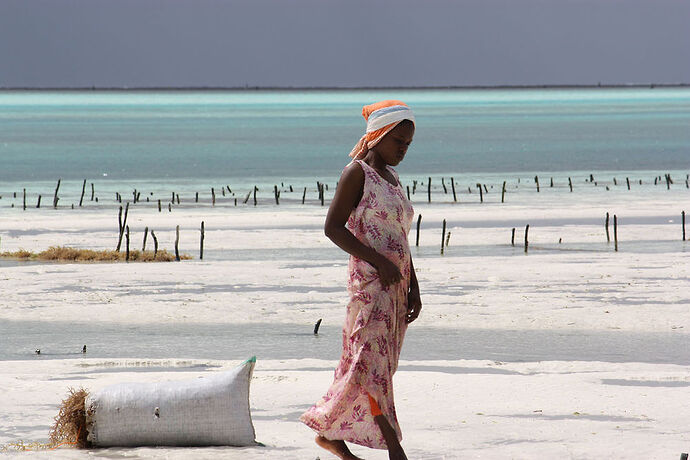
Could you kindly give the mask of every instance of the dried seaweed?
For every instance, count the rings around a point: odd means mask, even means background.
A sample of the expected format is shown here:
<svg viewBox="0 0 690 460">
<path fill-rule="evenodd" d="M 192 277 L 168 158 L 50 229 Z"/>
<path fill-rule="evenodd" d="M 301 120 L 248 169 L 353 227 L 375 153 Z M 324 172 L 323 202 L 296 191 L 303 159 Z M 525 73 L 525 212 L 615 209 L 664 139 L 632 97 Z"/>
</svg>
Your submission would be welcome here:
<svg viewBox="0 0 690 460">
<path fill-rule="evenodd" d="M 58 415 L 54 419 L 54 423 L 50 431 L 50 440 L 52 445 L 71 444 L 79 448 L 85 448 L 90 446 L 87 436 L 86 421 L 85 400 L 88 395 L 88 391 L 82 388 L 76 390 L 73 388 L 69 388 L 69 393 L 67 398 L 62 401 Z"/>
</svg>

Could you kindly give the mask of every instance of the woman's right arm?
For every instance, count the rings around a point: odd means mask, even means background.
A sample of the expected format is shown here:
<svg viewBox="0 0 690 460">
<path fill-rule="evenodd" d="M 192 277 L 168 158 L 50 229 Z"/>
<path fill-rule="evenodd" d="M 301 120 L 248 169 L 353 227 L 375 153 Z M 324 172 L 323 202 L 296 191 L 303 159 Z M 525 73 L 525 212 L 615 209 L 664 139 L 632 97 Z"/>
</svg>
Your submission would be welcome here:
<svg viewBox="0 0 690 460">
<path fill-rule="evenodd" d="M 377 269 L 381 283 L 385 286 L 399 282 L 402 278 L 398 267 L 384 256 L 361 242 L 345 227 L 347 221 L 353 209 L 358 205 L 363 193 L 364 175 L 361 165 L 355 162 L 350 165 L 344 170 L 337 187 L 335 194 L 328 211 L 324 227 L 325 235 L 339 247 L 350 254 L 366 261 Z"/>
</svg>

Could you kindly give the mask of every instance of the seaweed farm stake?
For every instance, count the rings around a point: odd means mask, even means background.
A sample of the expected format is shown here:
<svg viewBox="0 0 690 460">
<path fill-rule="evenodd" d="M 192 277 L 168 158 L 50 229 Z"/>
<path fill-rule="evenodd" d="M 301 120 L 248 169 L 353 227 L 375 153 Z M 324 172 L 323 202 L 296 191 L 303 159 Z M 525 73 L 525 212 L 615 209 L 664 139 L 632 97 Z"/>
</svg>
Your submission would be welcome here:
<svg viewBox="0 0 690 460">
<path fill-rule="evenodd" d="M 444 194 L 447 194 L 448 193 L 447 188 L 444 181 L 444 179 L 442 176 L 441 180 L 442 186 L 444 190 Z"/>
<path fill-rule="evenodd" d="M 277 185 L 274 185 L 274 193 L 276 204 L 277 205 L 279 205 L 279 199 L 280 193 L 278 189 Z"/>
<path fill-rule="evenodd" d="M 179 194 L 176 194 L 177 202 L 178 206 L 180 203 L 180 198 Z"/>
<path fill-rule="evenodd" d="M 478 183 L 476 184 L 479 190 L 480 194 L 480 203 L 483 203 L 483 192 L 482 187 L 480 183 Z"/>
<path fill-rule="evenodd" d="M 24 187 L 23 192 L 23 210 L 26 210 L 26 190 Z"/>
<path fill-rule="evenodd" d="M 503 181 L 502 188 L 501 203 L 504 203 L 504 199 L 506 188 L 506 181 Z"/>
<path fill-rule="evenodd" d="M 429 177 L 428 180 L 428 202 L 431 203 L 431 177 Z"/>
<path fill-rule="evenodd" d="M 445 245 L 447 247 L 449 246 L 449 242 L 451 234 L 451 233 L 452 232 L 448 231 L 446 236 Z"/>
<path fill-rule="evenodd" d="M 630 182 L 628 177 L 626 177 L 627 189 L 630 190 Z"/>
<path fill-rule="evenodd" d="M 126 242 L 126 256 L 125 260 L 128 261 L 129 261 L 130 248 L 130 233 L 129 226 L 126 226 L 125 232 Z"/>
<path fill-rule="evenodd" d="M 37 203 L 36 208 L 40 208 L 41 198 L 41 194 L 40 196 L 39 194 Z"/>
<path fill-rule="evenodd" d="M 94 201 L 95 192 L 94 183 L 91 183 L 91 196 L 90 201 Z"/>
<path fill-rule="evenodd" d="M 416 230 L 416 244 L 417 248 L 419 246 L 420 230 L 420 226 L 422 218 L 422 216 L 420 213 L 418 216 Z"/>
<path fill-rule="evenodd" d="M 685 211 L 683 210 L 681 214 L 682 228 L 682 240 L 684 241 L 686 240 L 685 221 Z"/>
<path fill-rule="evenodd" d="M 172 208 L 172 203 L 168 203 L 168 211 L 171 212 Z"/>
<path fill-rule="evenodd" d="M 255 207 L 257 205 L 257 201 L 256 194 L 258 190 L 258 187 L 254 186 L 253 193 L 253 202 Z"/>
<path fill-rule="evenodd" d="M 245 198 L 243 202 L 243 204 L 247 204 L 248 201 L 251 195 L 252 191 L 250 190 Z"/>
<path fill-rule="evenodd" d="M 307 187 L 304 187 L 302 199 L 302 204 L 306 203 L 305 202 L 306 193 Z"/>
<path fill-rule="evenodd" d="M 58 193 L 61 181 L 61 179 L 59 179 L 57 183 L 57 184 L 54 195 L 53 204 L 54 209 L 56 209 L 58 204 L 59 199 L 58 197 Z"/>
<path fill-rule="evenodd" d="M 198 192 L 195 192 L 195 203 L 198 203 L 199 196 Z"/>
<path fill-rule="evenodd" d="M 607 238 L 607 243 L 610 243 L 609 224 L 609 214 L 607 211 L 605 221 L 606 236 Z"/>
<path fill-rule="evenodd" d="M 178 248 L 179 244 L 179 225 L 177 225 L 176 228 L 176 234 L 175 245 L 174 250 L 175 248 L 175 253 L 176 261 L 180 261 L 179 250 Z"/>
<path fill-rule="evenodd" d="M 85 179 L 84 178 L 81 195 L 79 203 L 79 207 L 82 207 L 82 204 L 85 192 L 87 180 Z"/>
<path fill-rule="evenodd" d="M 126 205 L 124 215 L 124 220 L 123 218 L 120 224 L 120 230 L 118 242 L 117 246 L 116 251 L 120 251 L 123 234 L 126 226 L 128 213 L 129 202 L 127 202 Z M 120 217 L 122 212 L 122 207 L 120 205 Z"/>
<path fill-rule="evenodd" d="M 151 235 L 154 242 L 154 261 L 155 259 L 157 254 L 158 248 L 158 241 L 153 230 L 151 230 Z"/>
<path fill-rule="evenodd" d="M 618 249 L 617 229 L 617 216 L 614 214 L 613 218 L 614 224 L 613 223 L 614 229 L 614 238 L 615 250 L 617 253 Z"/>
<path fill-rule="evenodd" d="M 554 187 L 553 178 L 552 176 L 550 179 L 550 187 L 552 188 Z"/>
<path fill-rule="evenodd" d="M 574 191 L 572 189 L 572 181 L 570 177 L 568 179 L 570 192 Z"/>
<path fill-rule="evenodd" d="M 457 202 L 456 192 L 454 183 L 454 179 L 455 178 L 451 177 L 451 185 L 453 196 L 454 202 Z"/>
<path fill-rule="evenodd" d="M 441 249 L 441 255 L 445 254 L 444 253 L 444 248 L 446 228 L 446 221 L 444 218 L 442 226 Z"/>
<path fill-rule="evenodd" d="M 144 238 L 143 236 L 142 252 L 145 252 L 146 248 L 146 243 L 149 229 L 147 228 L 149 227 L 145 227 Z"/>
<path fill-rule="evenodd" d="M 319 319 L 315 324 L 314 329 L 313 331 L 314 335 L 318 335 L 319 328 L 321 324 L 322 320 L 323 319 Z"/>
<path fill-rule="evenodd" d="M 527 253 L 528 251 L 528 238 L 529 224 L 527 224 L 525 229 L 524 242 L 524 252 Z"/>
<path fill-rule="evenodd" d="M 205 234 L 204 221 L 201 222 L 201 226 L 200 233 L 201 231 L 200 242 L 200 260 L 203 260 L 203 251 Z"/>
<path fill-rule="evenodd" d="M 511 245 L 514 246 L 515 246 L 514 239 L 515 241 L 515 233 L 516 229 L 514 228 L 512 228 L 511 237 Z"/>
<path fill-rule="evenodd" d="M 406 186 L 407 194 L 408 201 L 410 201 L 410 190 L 409 186 L 410 185 Z"/>
<path fill-rule="evenodd" d="M 215 194 L 215 190 L 212 186 L 211 190 L 212 198 L 212 206 L 215 206 L 216 199 Z"/>
<path fill-rule="evenodd" d="M 161 201 L 162 200 L 158 199 L 158 212 L 161 212 Z"/>
<path fill-rule="evenodd" d="M 535 176 L 534 180 L 535 180 L 537 192 L 539 192 L 540 191 L 539 180 L 538 181 L 538 176 Z"/>
</svg>

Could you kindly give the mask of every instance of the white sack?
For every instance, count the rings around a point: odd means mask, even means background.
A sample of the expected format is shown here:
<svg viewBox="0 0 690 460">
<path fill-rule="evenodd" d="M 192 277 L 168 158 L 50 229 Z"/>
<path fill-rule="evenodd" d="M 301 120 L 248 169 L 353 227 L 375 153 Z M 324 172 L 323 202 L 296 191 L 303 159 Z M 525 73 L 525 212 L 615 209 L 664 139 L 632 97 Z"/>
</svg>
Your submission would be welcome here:
<svg viewBox="0 0 690 460">
<path fill-rule="evenodd" d="M 233 370 L 191 380 L 156 383 L 131 383 L 111 385 L 87 397 L 85 405 L 88 440 L 95 446 L 194 446 L 227 445 L 240 446 L 255 445 L 255 434 L 251 419 L 249 404 L 249 386 L 255 362 L 254 357 Z"/>
</svg>

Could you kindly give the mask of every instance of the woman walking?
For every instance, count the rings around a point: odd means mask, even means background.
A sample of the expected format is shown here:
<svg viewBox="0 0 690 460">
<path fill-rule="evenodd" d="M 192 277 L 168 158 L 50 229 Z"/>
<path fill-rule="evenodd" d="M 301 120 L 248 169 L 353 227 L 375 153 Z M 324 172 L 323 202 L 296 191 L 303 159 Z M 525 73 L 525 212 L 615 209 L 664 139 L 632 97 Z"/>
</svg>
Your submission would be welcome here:
<svg viewBox="0 0 690 460">
<path fill-rule="evenodd" d="M 344 170 L 326 218 L 325 233 L 339 247 L 350 254 L 348 288 L 350 296 L 343 332 L 343 351 L 330 388 L 320 401 L 301 416 L 301 420 L 318 433 L 316 443 L 342 459 L 358 459 L 349 450 L 345 441 L 373 448 L 388 450 L 390 459 L 407 459 L 400 443 L 402 437 L 394 406 L 392 379 L 397 367 L 404 335 L 408 324 L 416 319 L 421 309 L 420 293 L 411 258 L 407 237 L 413 218 L 413 210 L 392 167 L 402 162 L 413 137 L 415 129 L 413 112 L 401 101 L 389 100 L 363 107 L 362 113 L 367 122 L 366 133 L 350 153 L 353 160 Z"/>
</svg>

